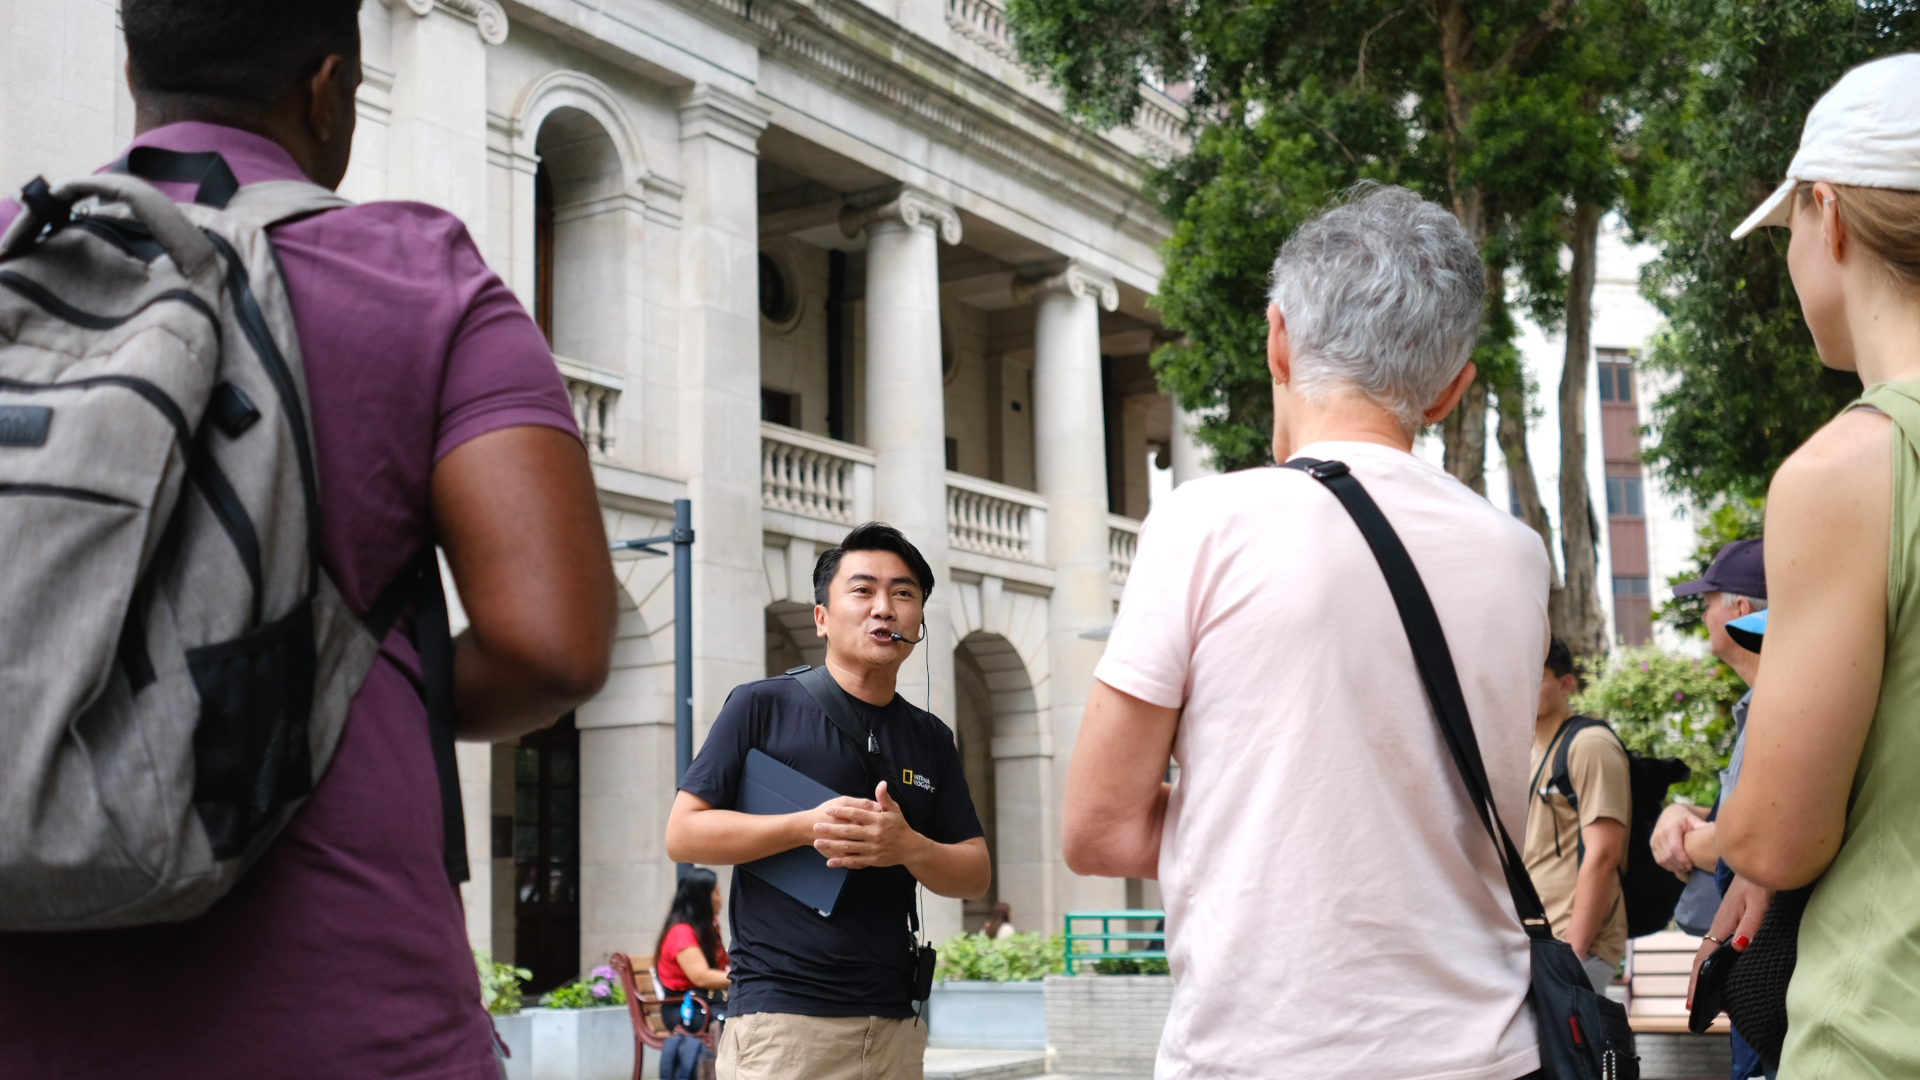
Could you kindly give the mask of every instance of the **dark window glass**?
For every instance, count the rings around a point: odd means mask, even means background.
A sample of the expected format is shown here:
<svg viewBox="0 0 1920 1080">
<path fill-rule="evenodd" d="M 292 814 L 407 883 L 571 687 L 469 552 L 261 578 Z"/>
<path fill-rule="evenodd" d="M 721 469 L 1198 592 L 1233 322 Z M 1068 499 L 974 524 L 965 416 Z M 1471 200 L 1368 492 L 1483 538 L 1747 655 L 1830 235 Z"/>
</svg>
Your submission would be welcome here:
<svg viewBox="0 0 1920 1080">
<path fill-rule="evenodd" d="M 1612 364 L 1602 363 L 1598 367 L 1598 379 L 1600 400 L 1606 402 L 1614 400 L 1613 369 Z"/>
<path fill-rule="evenodd" d="M 1606 482 L 1606 494 L 1607 508 L 1609 516 L 1634 517 L 1644 517 L 1643 479 L 1635 477 L 1607 477 Z"/>
<path fill-rule="evenodd" d="M 763 251 L 758 257 L 759 277 L 759 304 L 761 313 L 769 320 L 775 322 L 784 322 L 792 315 L 793 297 L 791 286 L 779 262 Z"/>
<path fill-rule="evenodd" d="M 1617 576 L 1612 578 L 1615 597 L 1636 598 L 1644 598 L 1649 596 L 1649 579 L 1645 577 Z"/>
<path fill-rule="evenodd" d="M 1632 368 L 1626 364 L 1620 364 L 1615 366 L 1615 374 L 1617 385 L 1616 400 L 1622 403 L 1629 403 L 1633 402 Z"/>
<path fill-rule="evenodd" d="M 1644 517 L 1643 490 L 1643 481 L 1638 478 L 1623 478 L 1623 484 L 1625 499 L 1625 515 L 1631 517 Z"/>
<path fill-rule="evenodd" d="M 763 387 L 761 391 L 761 420 L 790 427 L 796 426 L 796 414 L 795 401 L 796 395 Z"/>
</svg>

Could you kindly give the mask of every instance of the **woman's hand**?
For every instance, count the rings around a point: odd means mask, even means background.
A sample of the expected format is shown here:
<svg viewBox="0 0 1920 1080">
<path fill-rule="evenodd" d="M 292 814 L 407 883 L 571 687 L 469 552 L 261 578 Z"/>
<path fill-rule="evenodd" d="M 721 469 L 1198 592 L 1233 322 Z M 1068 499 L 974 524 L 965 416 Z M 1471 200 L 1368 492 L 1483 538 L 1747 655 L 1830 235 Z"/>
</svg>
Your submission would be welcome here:
<svg viewBox="0 0 1920 1080">
<path fill-rule="evenodd" d="M 1694 959 L 1690 976 L 1686 1005 L 1690 1010 L 1701 967 L 1707 957 L 1717 950 L 1720 942 L 1730 942 L 1737 952 L 1744 952 L 1757 932 L 1766 911 L 1774 895 L 1774 890 L 1763 887 L 1736 875 L 1715 915 L 1707 940 L 1703 941 Z"/>
</svg>

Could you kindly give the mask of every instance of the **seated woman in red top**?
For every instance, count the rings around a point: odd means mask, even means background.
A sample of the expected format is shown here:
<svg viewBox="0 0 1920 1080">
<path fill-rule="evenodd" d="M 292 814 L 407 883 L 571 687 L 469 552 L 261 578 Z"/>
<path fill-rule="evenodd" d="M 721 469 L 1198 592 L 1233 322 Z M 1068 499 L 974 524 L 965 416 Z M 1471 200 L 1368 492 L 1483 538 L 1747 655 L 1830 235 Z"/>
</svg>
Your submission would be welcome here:
<svg viewBox="0 0 1920 1080">
<path fill-rule="evenodd" d="M 728 989 L 731 981 L 724 972 L 729 965 L 728 955 L 721 943 L 718 919 L 723 903 L 715 873 L 694 867 L 681 878 L 655 950 L 657 975 L 663 988 L 675 996 L 693 988 L 712 991 Z"/>
</svg>

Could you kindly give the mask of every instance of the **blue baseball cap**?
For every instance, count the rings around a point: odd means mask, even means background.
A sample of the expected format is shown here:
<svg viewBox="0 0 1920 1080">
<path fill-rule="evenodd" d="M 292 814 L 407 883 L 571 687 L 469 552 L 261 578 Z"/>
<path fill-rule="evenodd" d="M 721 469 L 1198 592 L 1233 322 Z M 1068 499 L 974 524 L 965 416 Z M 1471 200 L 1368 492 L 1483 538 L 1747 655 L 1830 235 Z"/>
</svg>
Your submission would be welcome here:
<svg viewBox="0 0 1920 1080">
<path fill-rule="evenodd" d="M 1732 541 L 1722 547 L 1705 573 L 1701 577 L 1673 586 L 1674 596 L 1686 596 L 1718 591 L 1756 599 L 1767 597 L 1762 539 Z"/>
<path fill-rule="evenodd" d="M 1729 621 L 1726 625 L 1728 636 L 1739 646 L 1753 652 L 1760 652 L 1769 614 L 1767 609 Z"/>
</svg>

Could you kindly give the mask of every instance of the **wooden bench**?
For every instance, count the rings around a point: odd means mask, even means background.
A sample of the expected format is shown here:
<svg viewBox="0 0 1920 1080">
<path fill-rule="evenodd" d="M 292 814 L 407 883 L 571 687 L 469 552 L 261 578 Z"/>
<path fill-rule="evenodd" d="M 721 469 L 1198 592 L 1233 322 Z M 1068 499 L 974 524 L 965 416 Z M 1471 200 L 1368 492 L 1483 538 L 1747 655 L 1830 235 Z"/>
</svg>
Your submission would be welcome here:
<svg viewBox="0 0 1920 1080">
<path fill-rule="evenodd" d="M 1654 1034 L 1685 1034 L 1689 1032 L 1686 999 L 1692 961 L 1703 939 L 1677 931 L 1666 931 L 1629 941 L 1626 966 L 1627 980 L 1627 1008 L 1633 1031 Z M 1708 1031 L 1714 1035 L 1730 1032 L 1730 1023 L 1723 1013 Z"/>
</svg>

